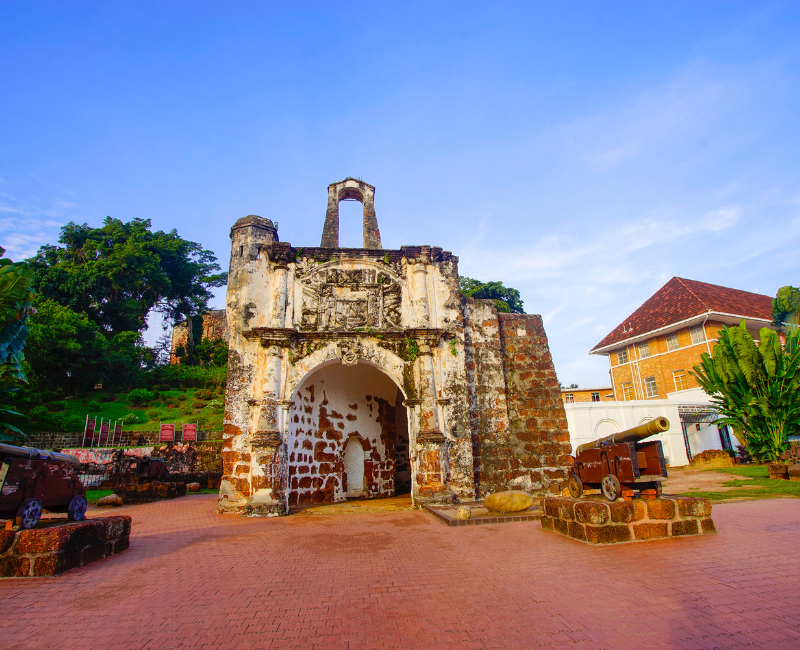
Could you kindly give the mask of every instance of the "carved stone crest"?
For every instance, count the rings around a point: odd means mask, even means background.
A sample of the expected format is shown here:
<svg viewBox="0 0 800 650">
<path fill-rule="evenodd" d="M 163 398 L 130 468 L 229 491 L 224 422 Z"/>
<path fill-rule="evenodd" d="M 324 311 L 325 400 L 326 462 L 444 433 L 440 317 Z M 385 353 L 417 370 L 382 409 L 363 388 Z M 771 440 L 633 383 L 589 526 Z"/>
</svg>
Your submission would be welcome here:
<svg viewBox="0 0 800 650">
<path fill-rule="evenodd" d="M 330 267 L 309 272 L 302 277 L 303 301 L 301 328 L 305 330 L 328 331 L 350 331 L 362 328 L 374 328 L 379 330 L 400 329 L 401 322 L 402 289 L 400 283 L 387 272 L 376 268 L 343 269 Z"/>
</svg>

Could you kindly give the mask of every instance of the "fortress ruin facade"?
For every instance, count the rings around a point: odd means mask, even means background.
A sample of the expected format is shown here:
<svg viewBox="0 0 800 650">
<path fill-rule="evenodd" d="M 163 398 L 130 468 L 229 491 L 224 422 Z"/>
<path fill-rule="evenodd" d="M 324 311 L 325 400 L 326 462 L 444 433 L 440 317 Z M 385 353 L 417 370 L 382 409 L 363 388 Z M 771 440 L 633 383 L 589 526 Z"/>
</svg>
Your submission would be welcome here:
<svg viewBox="0 0 800 650">
<path fill-rule="evenodd" d="M 398 250 L 383 249 L 374 205 L 375 187 L 352 177 L 329 186 L 327 210 L 320 247 L 296 247 L 281 241 L 271 220 L 250 214 L 233 224 L 226 310 L 230 338 L 223 449 L 224 472 L 217 505 L 220 512 L 250 515 L 284 515 L 293 507 L 346 500 L 410 494 L 415 505 L 472 501 L 501 490 L 518 488 L 537 496 L 560 493 L 571 448 L 560 392 L 540 315 L 499 313 L 493 301 L 461 297 L 456 255 L 433 246 L 403 246 Z M 339 248 L 338 205 L 347 198 L 363 203 L 364 248 Z"/>
</svg>

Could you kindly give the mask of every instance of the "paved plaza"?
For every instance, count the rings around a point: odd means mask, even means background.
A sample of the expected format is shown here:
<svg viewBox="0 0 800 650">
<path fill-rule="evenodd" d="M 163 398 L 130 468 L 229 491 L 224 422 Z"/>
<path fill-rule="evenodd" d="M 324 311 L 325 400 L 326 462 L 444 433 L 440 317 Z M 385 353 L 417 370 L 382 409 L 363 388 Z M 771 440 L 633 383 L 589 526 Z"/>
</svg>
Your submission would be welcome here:
<svg viewBox="0 0 800 650">
<path fill-rule="evenodd" d="M 4 650 L 71 648 L 99 649 L 236 648 L 567 648 L 800 648 L 800 500 L 776 499 L 713 506 L 718 535 L 598 548 L 542 531 L 538 522 L 451 528 L 420 511 L 257 518 L 216 515 L 214 495 L 202 495 L 114 510 L 134 517 L 130 550 L 55 578 L 0 580 L 0 644 Z"/>
</svg>

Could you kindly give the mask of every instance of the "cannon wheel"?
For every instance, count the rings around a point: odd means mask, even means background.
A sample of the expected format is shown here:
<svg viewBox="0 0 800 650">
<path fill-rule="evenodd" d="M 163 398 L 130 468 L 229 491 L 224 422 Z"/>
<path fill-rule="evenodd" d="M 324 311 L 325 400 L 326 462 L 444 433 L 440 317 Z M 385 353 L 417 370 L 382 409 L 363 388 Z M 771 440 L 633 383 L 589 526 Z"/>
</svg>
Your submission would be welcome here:
<svg viewBox="0 0 800 650">
<path fill-rule="evenodd" d="M 68 519 L 72 521 L 80 521 L 84 519 L 87 506 L 87 502 L 84 496 L 80 495 L 76 495 L 71 500 L 67 511 Z"/>
<path fill-rule="evenodd" d="M 30 498 L 24 501 L 19 507 L 17 511 L 15 524 L 24 529 L 31 529 L 35 527 L 39 521 L 43 508 L 42 504 L 38 499 Z"/>
<path fill-rule="evenodd" d="M 572 497 L 577 499 L 581 497 L 583 493 L 583 485 L 581 479 L 574 475 L 569 477 L 568 484 L 568 489 Z"/>
<path fill-rule="evenodd" d="M 622 490 L 621 485 L 617 477 L 609 473 L 608 475 L 604 476 L 601 483 L 601 490 L 606 499 L 613 502 L 621 495 Z"/>
</svg>

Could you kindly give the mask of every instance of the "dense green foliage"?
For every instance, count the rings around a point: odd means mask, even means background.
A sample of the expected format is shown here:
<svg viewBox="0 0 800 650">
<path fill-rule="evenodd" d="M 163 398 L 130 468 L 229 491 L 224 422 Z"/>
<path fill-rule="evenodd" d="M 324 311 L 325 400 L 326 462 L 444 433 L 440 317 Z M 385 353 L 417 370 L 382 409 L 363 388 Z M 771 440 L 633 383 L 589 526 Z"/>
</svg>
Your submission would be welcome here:
<svg viewBox="0 0 800 650">
<path fill-rule="evenodd" d="M 7 384 L 26 381 L 23 363 L 25 359 L 24 350 L 29 333 L 28 320 L 35 311 L 32 305 L 34 294 L 32 290 L 33 272 L 26 263 L 14 263 L 9 259 L 3 257 L 0 261 L 0 379 L 3 383 L 0 393 L 0 415 L 5 419 L 20 419 L 22 414 L 6 405 L 20 392 L 20 387 L 11 387 Z M 26 437 L 22 430 L 10 422 L 2 421 L 0 425 L 0 441 L 18 442 Z M 6 251 L 0 247 L 0 257 Z"/>
<path fill-rule="evenodd" d="M 494 301 L 498 311 L 506 313 L 524 313 L 523 304 L 518 290 L 504 286 L 502 282 L 496 281 L 486 283 L 464 276 L 459 276 L 459 288 L 463 296 L 481 299 L 490 299 Z"/>
<path fill-rule="evenodd" d="M 786 333 L 800 329 L 800 288 L 789 286 L 785 286 L 778 290 L 776 297 L 773 301 L 773 323 L 779 331 Z"/>
<path fill-rule="evenodd" d="M 60 246 L 46 245 L 29 261 L 34 270 L 34 288 L 43 300 L 51 300 L 76 312 L 84 314 L 106 334 L 113 336 L 122 332 L 141 332 L 146 326 L 146 318 L 152 309 L 162 313 L 172 322 L 203 313 L 211 296 L 210 288 L 224 285 L 226 278 L 211 251 L 203 249 L 200 244 L 182 239 L 174 229 L 168 233 L 161 231 L 152 232 L 150 220 L 134 219 L 126 223 L 107 216 L 102 227 L 96 228 L 71 222 L 62 228 L 59 238 Z"/>
<path fill-rule="evenodd" d="M 194 366 L 215 366 L 220 367 L 227 365 L 228 353 L 228 344 L 222 339 L 211 340 L 207 338 L 203 338 L 201 342 L 195 345 L 178 346 L 175 353 L 181 365 Z"/>
<path fill-rule="evenodd" d="M 24 349 L 29 330 L 27 323 L 29 318 L 35 311 L 32 305 L 34 294 L 31 288 L 33 280 L 33 271 L 26 263 L 14 263 L 6 258 L 0 258 L 0 374 L 9 374 L 24 381 L 25 377 L 22 365 L 24 358 Z M 0 247 L 0 257 L 6 251 Z"/>
<path fill-rule="evenodd" d="M 787 436 L 800 431 L 800 330 L 787 335 L 784 345 L 773 330 L 766 328 L 760 329 L 760 341 L 757 346 L 747 331 L 744 320 L 739 326 L 722 330 L 710 356 L 706 352 L 701 355 L 701 364 L 695 366 L 693 373 L 699 384 L 710 397 L 721 417 L 719 423 L 732 425 L 737 433 L 742 435 L 750 454 L 760 462 L 774 461 L 787 447 Z"/>
</svg>

